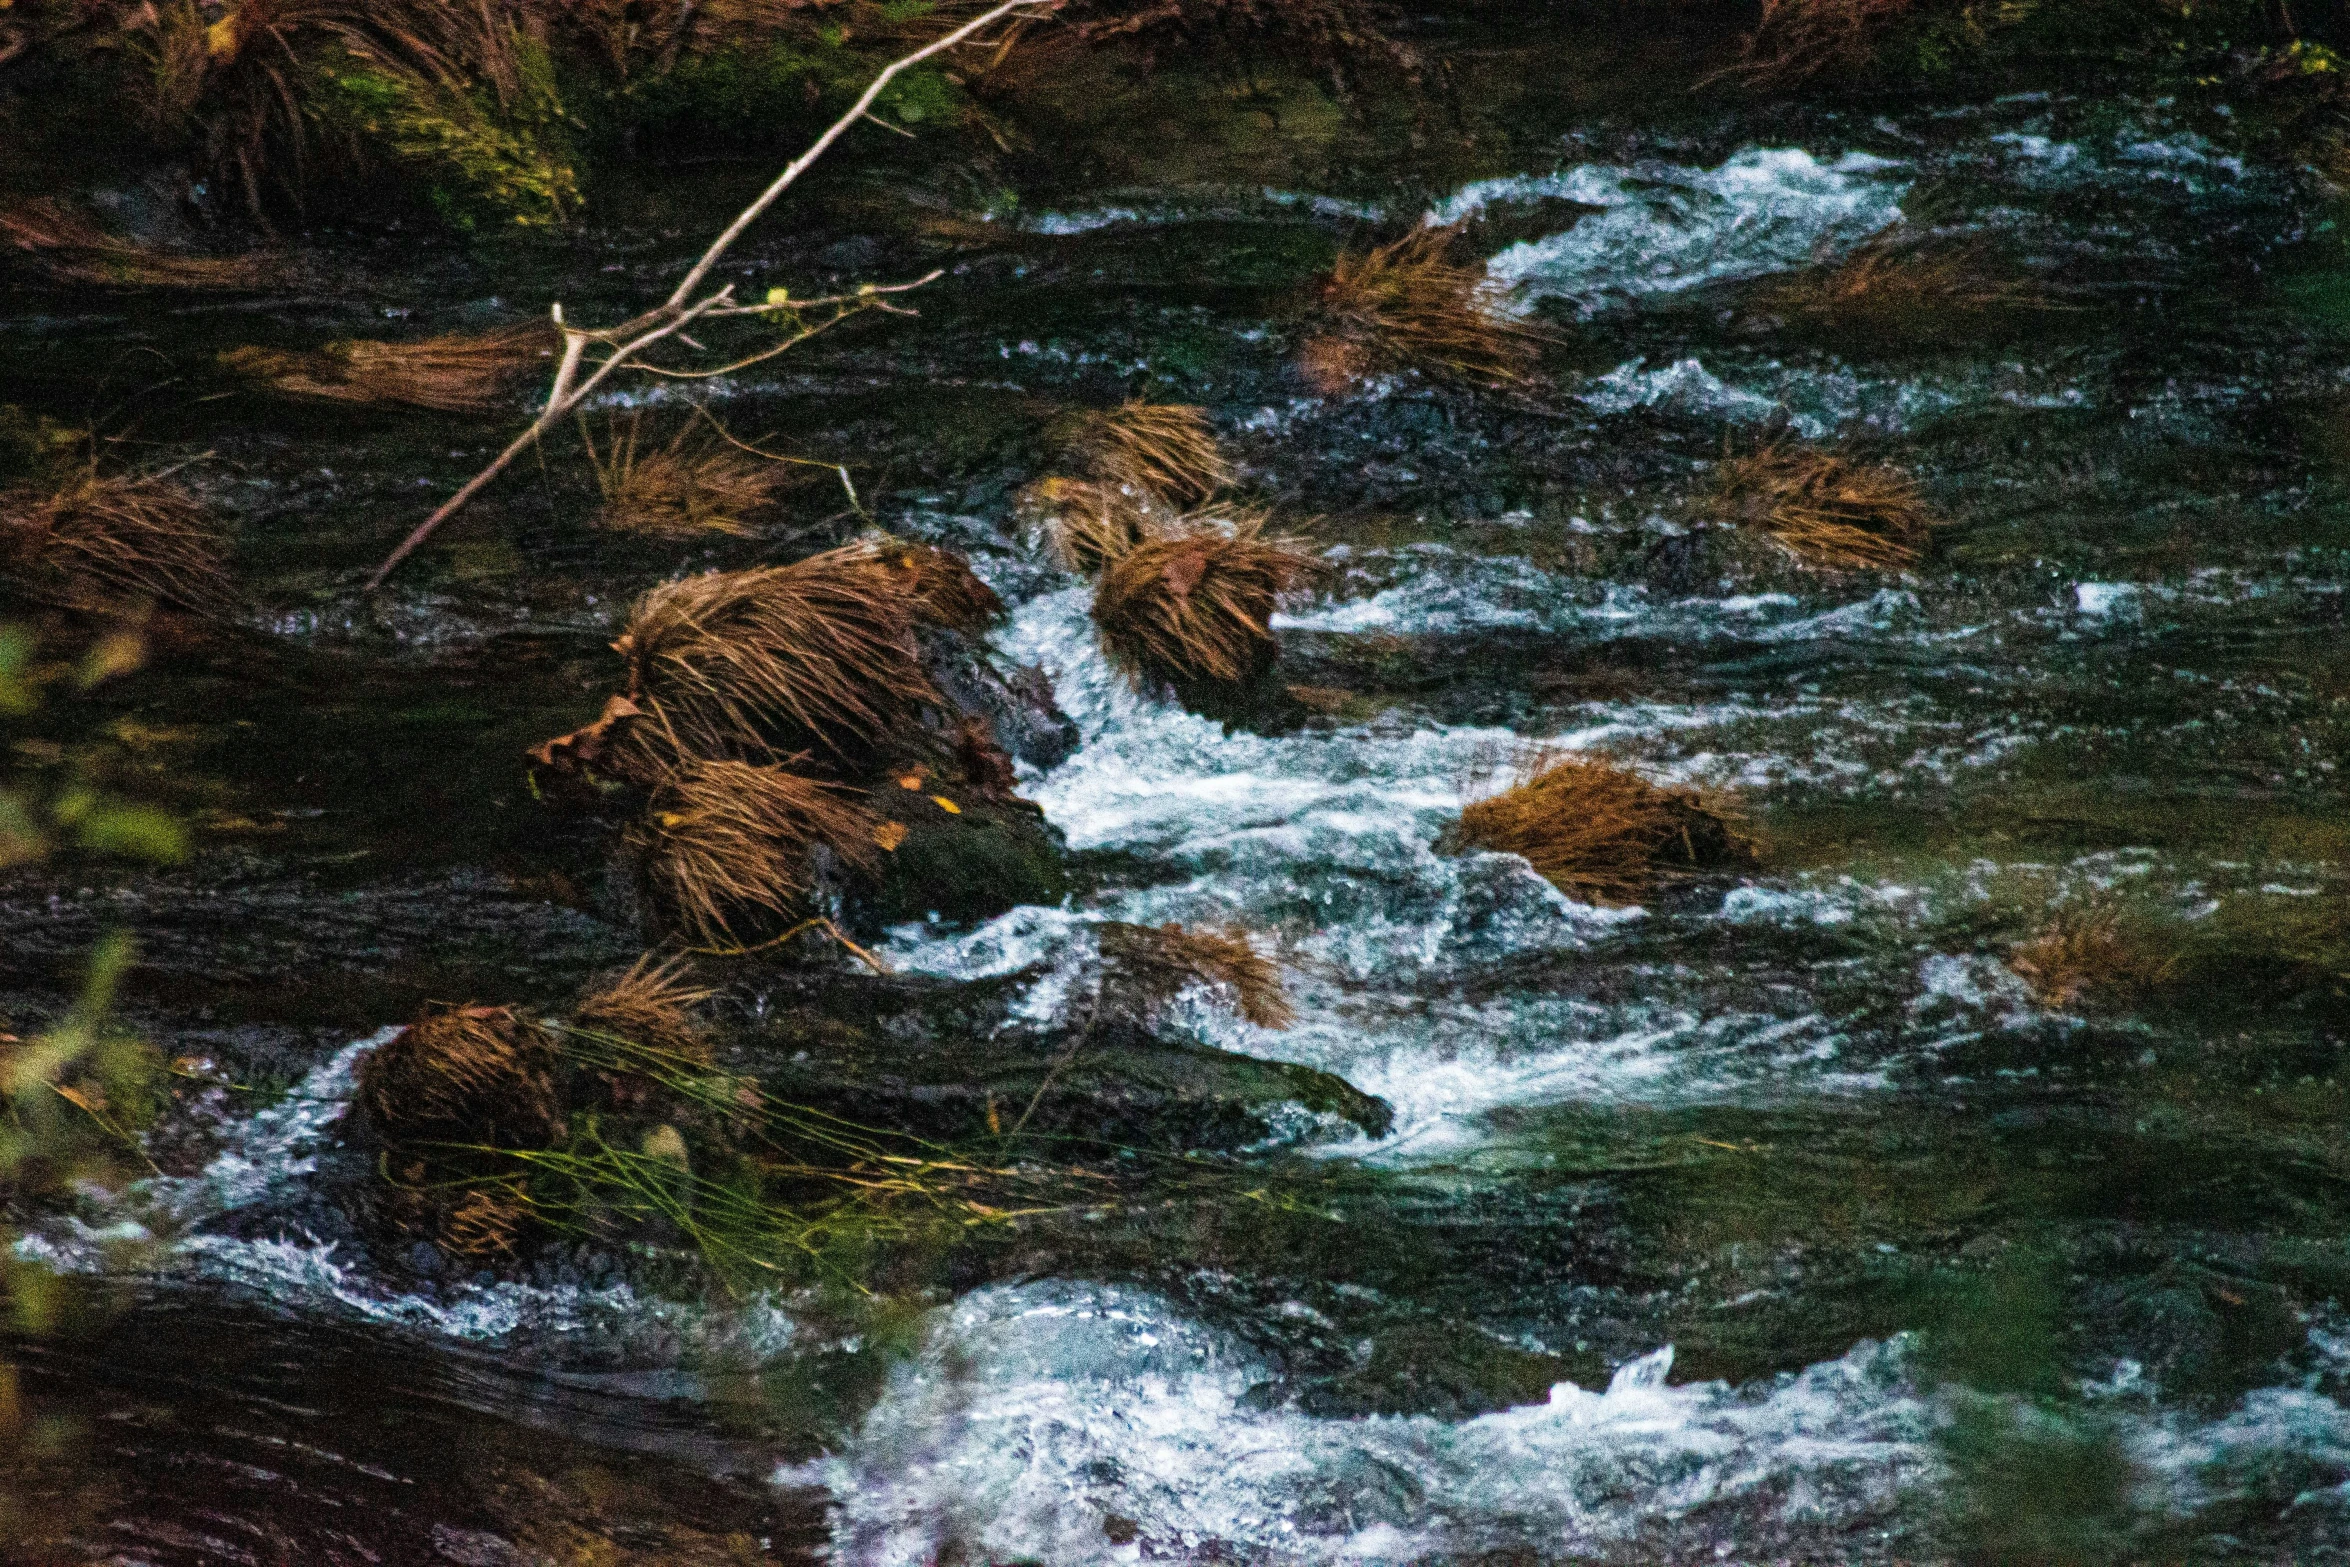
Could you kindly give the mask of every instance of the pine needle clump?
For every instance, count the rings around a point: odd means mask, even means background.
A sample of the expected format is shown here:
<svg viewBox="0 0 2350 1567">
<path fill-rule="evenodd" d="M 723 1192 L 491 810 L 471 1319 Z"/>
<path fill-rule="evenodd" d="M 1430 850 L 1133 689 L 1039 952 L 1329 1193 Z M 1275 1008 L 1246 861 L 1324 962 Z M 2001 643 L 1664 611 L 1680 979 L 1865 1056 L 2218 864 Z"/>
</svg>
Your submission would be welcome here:
<svg viewBox="0 0 2350 1567">
<path fill-rule="evenodd" d="M 1203 503 L 1235 477 L 1203 409 L 1188 405 L 1160 405 L 1132 399 L 1114 409 L 1077 411 L 1058 420 L 1052 433 L 1075 465 L 1101 483 L 1154 495 L 1180 503 Z"/>
<path fill-rule="evenodd" d="M 357 1099 L 375 1126 L 392 1142 L 482 1144 L 499 1147 L 542 1147 L 556 1139 L 562 1125 L 555 1087 L 556 1042 L 543 1028 L 502 1006 L 435 1007 L 365 1059 L 359 1077 Z"/>
<path fill-rule="evenodd" d="M 1538 754 L 1520 767 L 1517 780 L 1498 793 L 1468 805 L 1438 848 L 1453 854 L 1473 850 L 1520 855 L 1539 874 L 1571 898 L 1601 906 L 1630 906 L 1674 878 L 1699 870 L 1752 863 L 1752 844 L 1692 791 L 1662 789 L 1630 769 L 1601 758 Z"/>
<path fill-rule="evenodd" d="M 1939 522 L 1910 473 L 1889 464 L 1866 463 L 1780 439 L 1742 456 L 1727 454 L 1717 469 L 1710 510 L 1724 522 L 1759 531 L 1801 563 L 1829 571 L 1908 570 L 1922 562 Z"/>
<path fill-rule="evenodd" d="M 921 608 L 910 591 L 918 574 L 892 569 L 882 548 L 857 543 L 785 566 L 710 573 L 664 584 L 643 595 L 614 646 L 629 665 L 628 698 L 646 714 L 646 729 L 682 756 L 755 758 L 814 749 L 842 758 L 861 758 L 881 747 L 921 706 L 941 703 L 911 636 Z"/>
<path fill-rule="evenodd" d="M 77 608 L 114 611 L 156 602 L 200 614 L 220 613 L 232 596 L 224 565 L 226 536 L 198 500 L 170 475 L 105 476 L 88 467 L 55 488 L 25 483 L 0 491 L 0 570 L 30 593 Z"/>
<path fill-rule="evenodd" d="M 583 440 L 601 497 L 597 524 L 614 531 L 666 538 L 692 538 L 714 534 L 741 536 L 751 533 L 751 520 L 770 507 L 788 480 L 778 466 L 732 447 L 696 441 L 693 426 L 681 430 L 665 446 L 642 443 L 641 412 L 632 412 L 626 420 L 612 419 L 601 451 L 582 425 Z"/>
<path fill-rule="evenodd" d="M 1295 540 L 1264 536 L 1261 518 L 1243 515 L 1189 518 L 1181 528 L 1149 537 L 1110 563 L 1097 584 L 1092 613 L 1102 645 L 1113 662 L 1137 685 L 1242 685 L 1268 669 L 1277 650 L 1269 622 L 1280 598 L 1317 576 L 1322 564 Z"/>
<path fill-rule="evenodd" d="M 2064 308 L 2038 280 L 2003 273 L 1995 257 L 1979 242 L 1932 244 L 1904 234 L 1890 233 L 1874 237 L 1836 265 L 1799 271 L 1761 286 L 1751 298 L 1756 306 L 1769 313 L 1829 330 L 1865 333 L 1888 340 L 1935 341 L 1980 333 L 1986 316 L 2052 312 Z"/>
<path fill-rule="evenodd" d="M 1732 79 L 1754 88 L 1788 89 L 1826 74 L 1859 72 L 1869 67 L 1888 29 L 1916 11 L 1918 0 L 1762 0 L 1756 27 L 1743 39 L 1739 61 L 1707 80 Z"/>
<path fill-rule="evenodd" d="M 1300 368 L 1323 395 L 1336 395 L 1369 376 L 1412 372 L 1493 388 L 1514 388 L 1528 384 L 1550 333 L 1514 314 L 1507 289 L 1492 280 L 1482 266 L 1452 261 L 1448 252 L 1460 228 L 1423 227 L 1387 245 L 1342 255 L 1315 291 L 1316 330 L 1301 349 Z"/>
<path fill-rule="evenodd" d="M 247 346 L 222 354 L 223 365 L 290 395 L 359 404 L 397 404 L 456 414 L 495 411 L 513 402 L 539 367 L 553 356 L 559 341 L 549 326 L 523 324 L 480 333 L 443 335 L 409 342 L 345 339 L 308 354 Z"/>
<path fill-rule="evenodd" d="M 36 199 L 0 212 L 0 239 L 26 255 L 40 270 L 59 282 L 108 286 L 242 289 L 266 285 L 279 269 L 267 256 L 209 256 L 142 244 L 108 232 L 91 219 L 54 200 Z"/>
<path fill-rule="evenodd" d="M 2169 979 L 2179 963 L 2177 954 L 2157 951 L 2145 932 L 2113 907 L 2093 903 L 2060 907 L 2035 934 L 2011 950 L 2007 965 L 2028 986 L 2038 1004 L 2055 1011 L 2070 1010 L 2088 1001 L 2151 989 Z"/>
<path fill-rule="evenodd" d="M 914 621 L 976 639 L 1003 621 L 1007 611 L 999 595 L 976 575 L 965 555 L 920 542 L 893 542 L 875 547 L 881 562 L 900 577 Z"/>
<path fill-rule="evenodd" d="M 1155 493 L 1135 486 L 1055 476 L 1036 481 L 1021 492 L 1019 508 L 1057 566 L 1076 575 L 1094 575 L 1179 516 L 1171 504 Z"/>
<path fill-rule="evenodd" d="M 1111 921 L 1099 927 L 1097 939 L 1109 973 L 1105 987 L 1113 1002 L 1146 1017 L 1173 1002 L 1186 989 L 1198 984 L 1223 999 L 1249 1023 L 1271 1030 L 1287 1029 L 1295 1022 L 1295 1011 L 1286 994 L 1278 964 L 1256 951 L 1244 932 L 1197 930 L 1172 922 L 1156 927 Z"/>
<path fill-rule="evenodd" d="M 649 953 L 582 999 L 571 1016 L 575 1027 L 619 1037 L 678 1058 L 708 1064 L 710 1053 L 707 1029 L 695 1012 L 717 992 L 696 982 L 689 961 L 679 955 L 659 960 Z"/>
<path fill-rule="evenodd" d="M 691 763 L 655 786 L 644 817 L 629 830 L 630 841 L 639 858 L 651 905 L 668 922 L 708 948 L 736 951 L 776 917 L 793 911 L 816 884 L 819 850 L 854 870 L 870 871 L 876 863 L 883 823 L 844 789 L 774 767 L 719 760 Z"/>
</svg>

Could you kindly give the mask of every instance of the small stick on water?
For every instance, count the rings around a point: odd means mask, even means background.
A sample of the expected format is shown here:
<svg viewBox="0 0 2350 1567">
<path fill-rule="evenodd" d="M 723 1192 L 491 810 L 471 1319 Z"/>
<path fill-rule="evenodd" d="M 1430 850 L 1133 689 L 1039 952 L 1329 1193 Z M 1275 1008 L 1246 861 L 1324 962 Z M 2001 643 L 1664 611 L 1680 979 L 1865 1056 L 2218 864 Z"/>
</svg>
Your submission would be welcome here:
<svg viewBox="0 0 2350 1567">
<path fill-rule="evenodd" d="M 849 316 L 870 309 L 897 310 L 884 296 L 907 292 L 938 278 L 938 271 L 906 284 L 861 286 L 852 294 L 805 301 L 778 300 L 767 304 L 738 304 L 731 283 L 697 299 L 695 294 L 734 243 L 851 127 L 866 119 L 885 87 L 905 69 L 957 46 L 1009 15 L 1052 8 L 1061 0 L 1004 0 L 984 13 L 886 66 L 872 79 L 854 105 L 733 219 L 661 304 L 620 325 L 603 329 L 580 328 L 567 322 L 559 302 L 549 312 L 564 344 L 545 404 L 526 429 L 403 540 L 367 580 L 366 591 L 375 591 L 401 562 L 502 473 L 525 450 L 576 409 L 608 379 L 654 345 L 680 335 L 697 320 L 788 313 L 797 329 L 781 344 L 714 372 L 634 366 L 660 375 L 689 376 L 717 374 L 768 358 Z M 584 377 L 581 372 L 591 342 L 610 350 Z M 804 323 L 805 311 L 831 310 L 812 325 Z"/>
</svg>

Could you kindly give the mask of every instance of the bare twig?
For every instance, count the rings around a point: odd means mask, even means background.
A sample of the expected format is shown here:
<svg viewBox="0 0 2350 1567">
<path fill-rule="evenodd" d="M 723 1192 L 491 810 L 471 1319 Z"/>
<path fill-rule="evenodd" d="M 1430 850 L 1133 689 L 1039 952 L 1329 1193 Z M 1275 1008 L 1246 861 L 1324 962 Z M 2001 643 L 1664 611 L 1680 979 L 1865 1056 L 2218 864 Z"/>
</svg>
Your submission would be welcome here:
<svg viewBox="0 0 2350 1567">
<path fill-rule="evenodd" d="M 795 329 L 782 344 L 724 368 L 738 369 L 778 353 L 850 315 L 867 309 L 900 310 L 881 296 L 909 291 L 938 277 L 937 271 L 913 283 L 863 287 L 850 295 L 818 300 L 745 304 L 735 301 L 731 283 L 698 298 L 694 297 L 735 242 L 850 128 L 868 117 L 880 95 L 902 71 L 965 42 L 1006 16 L 1052 8 L 1060 0 L 1006 0 L 885 67 L 872 79 L 854 105 L 732 220 L 661 304 L 613 328 L 587 329 L 567 323 L 559 302 L 549 312 L 565 343 L 545 404 L 528 427 L 478 473 L 412 531 L 371 575 L 366 589 L 374 591 L 401 562 L 547 432 L 576 409 L 618 370 L 632 367 L 670 376 L 707 375 L 725 371 L 660 370 L 634 363 L 638 355 L 699 321 L 757 314 L 789 319 Z M 802 318 L 805 311 L 825 309 L 834 312 L 810 327 Z M 607 350 L 583 376 L 591 343 Z"/>
</svg>

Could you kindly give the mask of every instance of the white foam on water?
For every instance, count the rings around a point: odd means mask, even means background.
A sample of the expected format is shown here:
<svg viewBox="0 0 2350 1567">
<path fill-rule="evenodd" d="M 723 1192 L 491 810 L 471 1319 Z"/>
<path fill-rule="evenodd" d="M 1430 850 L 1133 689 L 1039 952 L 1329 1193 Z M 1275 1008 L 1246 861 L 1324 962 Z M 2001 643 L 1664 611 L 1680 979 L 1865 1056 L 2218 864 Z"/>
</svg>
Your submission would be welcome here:
<svg viewBox="0 0 2350 1567">
<path fill-rule="evenodd" d="M 627 1286 L 538 1285 L 489 1279 L 453 1285 L 432 1298 L 392 1289 L 340 1246 L 297 1229 L 247 1237 L 205 1230 L 209 1222 L 297 1190 L 313 1175 L 351 1101 L 361 1060 L 400 1031 L 390 1026 L 345 1046 L 312 1070 L 282 1099 L 232 1126 L 225 1146 L 194 1176 L 150 1178 L 126 1188 L 98 1223 L 75 1219 L 29 1233 L 16 1246 L 17 1255 L 60 1272 L 105 1273 L 129 1266 L 155 1274 L 194 1278 L 247 1291 L 278 1309 L 344 1316 L 435 1335 L 494 1344 L 526 1338 L 541 1346 L 594 1342 L 605 1352 L 639 1341 L 666 1346 L 666 1353 L 723 1353 L 768 1359 L 790 1350 L 798 1325 L 782 1304 L 762 1297 L 724 1314 L 640 1294 Z"/>
<path fill-rule="evenodd" d="M 960 1549 L 969 1560 L 1024 1559 L 1061 1567 L 1158 1559 L 1307 1563 L 1398 1563 L 1519 1547 L 1568 1557 L 1617 1545 L 1706 1508 L 1744 1508 L 1776 1520 L 1839 1526 L 1882 1516 L 1930 1469 L 1930 1412 L 1906 1381 L 1906 1346 L 1864 1343 L 1842 1358 L 1738 1392 L 1718 1382 L 1669 1386 L 1670 1348 L 1625 1364 L 1600 1393 L 1561 1383 L 1544 1402 L 1450 1423 L 1426 1417 L 1318 1418 L 1252 1396 L 1274 1373 L 1249 1349 L 1135 1289 L 1050 1281 L 982 1289 L 939 1313 L 923 1353 L 900 1369 L 854 1439 L 840 1455 L 777 1476 L 827 1486 L 835 1499 L 832 1559 L 846 1567 L 915 1567 Z"/>
<path fill-rule="evenodd" d="M 1547 176 L 1486 180 L 1467 186 L 1433 208 L 1429 221 L 1449 223 L 1495 205 L 1551 197 L 1603 208 L 1562 233 L 1512 245 L 1490 259 L 1489 274 L 1528 301 L 1548 296 L 1570 299 L 1587 315 L 1617 300 L 1683 291 L 1713 282 L 1759 276 L 1808 264 L 1821 254 L 1852 246 L 1900 220 L 1903 166 L 1857 151 L 1826 163 L 1801 148 L 1753 147 L 1708 170 L 1658 162 L 1627 166 L 1590 163 Z"/>
</svg>

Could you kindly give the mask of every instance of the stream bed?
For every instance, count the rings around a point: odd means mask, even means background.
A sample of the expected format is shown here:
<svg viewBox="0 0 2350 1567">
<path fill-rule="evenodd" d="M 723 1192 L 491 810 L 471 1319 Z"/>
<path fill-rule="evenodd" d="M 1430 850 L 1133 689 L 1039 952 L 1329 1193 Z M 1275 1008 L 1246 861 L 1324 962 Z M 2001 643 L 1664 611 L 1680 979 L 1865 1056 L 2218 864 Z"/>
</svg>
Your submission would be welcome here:
<svg viewBox="0 0 2350 1567">
<path fill-rule="evenodd" d="M 910 320 L 860 324 L 705 391 L 730 429 L 844 462 L 875 524 L 964 552 L 1011 608 L 996 653 L 1046 674 L 1081 743 L 1018 785 L 1068 839 L 1075 889 L 1057 906 L 893 926 L 874 954 L 907 984 L 991 986 L 1040 1026 L 1071 1005 L 1106 921 L 1246 926 L 1279 961 L 1298 1021 L 1276 1031 L 1202 1003 L 1174 1020 L 1185 1041 L 1336 1075 L 1392 1112 L 1385 1130 L 1297 1101 L 1207 1174 L 1177 1162 L 1098 1207 L 880 1266 L 878 1288 L 674 1293 L 593 1269 L 385 1268 L 320 1194 L 359 1061 L 427 1000 L 548 1004 L 639 949 L 598 889 L 609 844 L 532 796 L 523 749 L 593 718 L 633 595 L 680 572 L 795 558 L 865 527 L 821 468 L 764 537 L 685 546 L 611 541 L 583 525 L 594 485 L 553 445 L 370 599 L 364 569 L 509 434 L 497 421 L 272 402 L 213 367 L 240 343 L 305 345 L 398 322 L 455 330 L 541 308 L 614 315 L 672 275 L 755 169 L 638 194 L 614 222 L 538 248 L 329 244 L 302 288 L 222 302 L 27 289 L 0 318 L 0 399 L 94 417 L 120 406 L 236 520 L 243 617 L 94 694 L 100 721 L 33 741 L 161 793 L 194 827 L 200 852 L 170 872 L 26 866 L 1 883 L 0 1011 L 49 1016 L 107 929 L 140 943 L 123 1020 L 198 1071 L 156 1138 L 149 1180 L 35 1229 L 17 1248 L 89 1292 L 88 1321 L 17 1354 L 34 1440 L 9 1459 L 28 1562 L 1388 1563 L 2350 1559 L 2350 1062 L 2349 396 L 2335 211 L 2305 175 L 2247 163 L 2168 103 L 2043 96 L 1868 114 L 1663 115 L 1561 98 L 1494 156 L 1398 145 L 1345 164 L 1309 116 L 1194 157 L 1131 158 L 927 229 L 847 187 L 748 242 L 747 277 L 947 274 Z M 1019 520 L 1041 409 L 1129 394 L 1205 406 L 1243 478 L 1332 568 L 1277 616 L 1283 678 L 1315 695 L 1310 713 L 1255 733 L 1135 692 L 1102 657 L 1079 581 L 1054 569 Z M 1471 393 L 1402 377 L 1323 397 L 1295 373 L 1286 304 L 1350 237 L 1417 218 L 1468 222 L 1493 276 L 1560 336 L 1525 394 Z M 1603 753 L 1735 804 L 1759 865 L 1616 909 L 1575 903 L 1511 855 L 1439 853 L 1446 827 L 1530 746 Z M 1838 439 L 1911 468 L 1948 524 L 1914 573 L 1830 576 L 1733 549 L 1694 520 L 1716 461 L 1774 438 Z M 1771 288 L 1905 222 L 1992 251 L 2059 303 L 1934 332 L 1790 315 Z M 2162 973 L 2130 993 L 2051 1005 L 2006 960 L 2062 910 L 2091 908 L 2153 934 Z M 724 977 L 748 1016 L 799 992 L 749 965 Z M 597 410 L 676 409 L 680 393 L 631 387 Z"/>
</svg>

